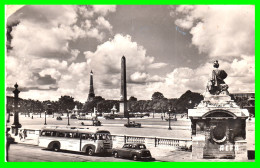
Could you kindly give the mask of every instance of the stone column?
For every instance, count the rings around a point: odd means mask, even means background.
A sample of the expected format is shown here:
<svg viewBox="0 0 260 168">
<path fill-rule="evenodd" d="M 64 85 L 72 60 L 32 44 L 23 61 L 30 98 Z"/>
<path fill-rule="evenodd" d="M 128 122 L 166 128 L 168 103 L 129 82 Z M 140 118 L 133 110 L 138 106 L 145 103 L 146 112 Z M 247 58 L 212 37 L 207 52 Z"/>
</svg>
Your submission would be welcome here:
<svg viewBox="0 0 260 168">
<path fill-rule="evenodd" d="M 11 127 L 12 127 L 12 133 L 14 133 L 16 137 L 18 134 L 18 128 L 21 128 L 22 125 L 19 122 L 19 117 L 18 106 L 19 98 L 18 96 L 20 92 L 17 88 L 18 88 L 17 82 L 14 86 L 15 88 L 14 92 L 13 90 L 14 96 L 14 122 Z"/>
<path fill-rule="evenodd" d="M 127 94 L 126 77 L 126 61 L 124 55 L 121 60 L 121 81 L 120 98 L 120 108 L 119 110 L 122 115 L 123 112 L 124 117 L 128 117 L 127 106 Z"/>
</svg>

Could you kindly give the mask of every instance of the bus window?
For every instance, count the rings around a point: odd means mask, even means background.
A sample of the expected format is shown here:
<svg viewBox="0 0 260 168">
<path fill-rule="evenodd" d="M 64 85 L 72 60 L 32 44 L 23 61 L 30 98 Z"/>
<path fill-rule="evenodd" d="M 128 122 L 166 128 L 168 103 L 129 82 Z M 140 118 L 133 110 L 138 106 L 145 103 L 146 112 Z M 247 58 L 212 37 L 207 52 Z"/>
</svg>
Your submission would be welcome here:
<svg viewBox="0 0 260 168">
<path fill-rule="evenodd" d="M 57 133 L 54 131 L 52 133 L 51 131 L 51 136 L 55 137 Z"/>
<path fill-rule="evenodd" d="M 95 134 L 91 134 L 91 135 L 90 139 L 95 140 L 97 139 L 97 135 Z"/>
<path fill-rule="evenodd" d="M 50 131 L 46 131 L 45 136 L 51 136 L 51 132 Z"/>
<path fill-rule="evenodd" d="M 97 134 L 97 139 L 100 140 L 110 140 L 111 138 L 109 134 Z"/>
<path fill-rule="evenodd" d="M 44 131 L 42 131 L 41 134 L 41 136 L 45 136 L 46 132 Z"/>
<path fill-rule="evenodd" d="M 79 133 L 73 133 L 73 138 L 79 138 L 80 137 Z"/>
<path fill-rule="evenodd" d="M 72 138 L 72 133 L 65 133 L 65 137 L 70 138 Z"/>
<path fill-rule="evenodd" d="M 58 137 L 65 137 L 65 134 L 62 132 L 58 132 Z"/>
</svg>

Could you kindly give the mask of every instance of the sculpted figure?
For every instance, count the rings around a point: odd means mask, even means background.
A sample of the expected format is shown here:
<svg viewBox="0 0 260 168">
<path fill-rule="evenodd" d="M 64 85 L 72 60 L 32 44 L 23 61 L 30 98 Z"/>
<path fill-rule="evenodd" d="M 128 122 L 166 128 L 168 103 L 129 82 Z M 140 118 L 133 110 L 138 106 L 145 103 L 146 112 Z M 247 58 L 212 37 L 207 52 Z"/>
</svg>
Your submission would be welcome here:
<svg viewBox="0 0 260 168">
<path fill-rule="evenodd" d="M 209 94 L 215 95 L 219 95 L 221 93 L 228 94 L 228 86 L 229 85 L 225 84 L 224 80 L 227 76 L 227 74 L 224 70 L 220 70 L 218 69 L 219 65 L 218 61 L 216 60 L 214 63 L 213 67 L 215 68 L 212 72 L 212 76 L 210 80 L 208 82 L 207 87 L 207 91 L 211 93 Z"/>
</svg>

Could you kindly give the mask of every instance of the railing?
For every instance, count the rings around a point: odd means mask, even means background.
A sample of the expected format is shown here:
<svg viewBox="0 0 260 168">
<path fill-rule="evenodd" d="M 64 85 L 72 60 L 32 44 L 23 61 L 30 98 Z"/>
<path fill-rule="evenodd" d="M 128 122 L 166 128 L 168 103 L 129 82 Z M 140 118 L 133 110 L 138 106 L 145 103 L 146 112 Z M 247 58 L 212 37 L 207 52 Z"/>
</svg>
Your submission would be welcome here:
<svg viewBox="0 0 260 168">
<path fill-rule="evenodd" d="M 143 143 L 147 145 L 145 146 L 161 147 L 169 147 L 172 149 L 186 148 L 190 148 L 190 147 L 192 143 L 191 139 L 181 139 L 177 138 L 171 139 L 171 138 L 153 137 L 149 137 L 135 136 L 117 135 L 112 135 L 112 139 L 114 143 L 117 147 L 117 145 L 119 146 L 125 143 Z"/>
</svg>

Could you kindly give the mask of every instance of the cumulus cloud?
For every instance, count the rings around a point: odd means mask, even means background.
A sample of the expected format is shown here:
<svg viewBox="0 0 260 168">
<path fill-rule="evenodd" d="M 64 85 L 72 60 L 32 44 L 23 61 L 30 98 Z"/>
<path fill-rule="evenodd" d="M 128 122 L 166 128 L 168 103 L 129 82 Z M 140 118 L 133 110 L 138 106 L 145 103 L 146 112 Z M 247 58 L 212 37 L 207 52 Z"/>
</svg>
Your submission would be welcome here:
<svg viewBox="0 0 260 168">
<path fill-rule="evenodd" d="M 93 5 L 93 8 L 94 12 L 98 13 L 102 15 L 105 15 L 110 12 L 115 12 L 116 10 L 116 5 Z"/>
<path fill-rule="evenodd" d="M 157 75 L 151 76 L 150 74 L 143 72 L 144 73 L 138 72 L 136 72 L 130 75 L 130 80 L 127 82 L 130 83 L 141 84 L 145 84 L 153 82 L 160 82 L 164 81 L 164 78 L 160 77 Z"/>
<path fill-rule="evenodd" d="M 97 18 L 96 22 L 98 26 L 98 27 L 102 29 L 102 28 L 106 29 L 110 31 L 112 30 L 112 26 L 111 25 L 108 21 L 103 18 L 105 17 L 101 17 L 101 16 Z"/>
<path fill-rule="evenodd" d="M 36 91 L 29 92 L 31 88 L 40 91 L 49 89 L 51 94 L 58 95 L 70 94 L 75 97 L 85 100 L 84 96 L 82 96 L 82 90 L 87 89 L 88 84 L 88 72 L 82 74 L 82 72 L 86 71 L 86 62 L 79 63 L 75 63 L 81 51 L 79 49 L 71 47 L 71 43 L 81 38 L 90 38 L 101 42 L 105 36 L 104 30 L 112 31 L 112 25 L 105 19 L 105 15 L 116 10 L 116 6 L 100 6 L 96 7 L 92 6 L 75 6 L 71 5 L 47 6 L 25 6 L 22 13 L 15 14 L 8 18 L 7 23 L 10 27 L 8 43 L 10 48 L 6 58 L 6 86 L 12 86 L 16 81 L 21 87 L 25 87 L 28 89 L 28 93 L 23 94 L 25 98 L 33 98 L 44 100 L 48 94 L 32 94 Z M 57 99 L 58 97 L 53 96 L 46 99 Z M 55 94 L 51 91 L 54 87 L 56 90 Z M 6 94 L 12 94 L 10 91 Z M 79 96 L 74 96 L 78 94 Z"/>
<path fill-rule="evenodd" d="M 167 63 L 152 63 L 154 64 L 150 64 L 148 67 L 148 68 L 153 69 L 159 69 L 164 67 L 168 65 Z"/>
<path fill-rule="evenodd" d="M 219 57 L 227 59 L 230 57 L 240 57 L 241 54 L 248 55 L 254 55 L 255 43 L 255 7 L 250 5 L 244 6 L 243 5 L 231 6 L 224 5 L 224 6 L 217 5 L 207 6 L 195 5 L 197 6 L 178 6 L 175 10 L 175 14 L 180 17 L 175 20 L 175 24 L 184 29 L 189 29 L 192 36 L 192 44 L 198 47 L 199 51 L 209 54 L 210 57 Z"/>
<path fill-rule="evenodd" d="M 255 12 L 255 6 L 244 6 L 240 5 L 234 6 L 221 6 L 217 5 L 209 6 L 203 5 L 205 6 L 198 5 L 194 6 L 186 5 L 180 5 L 182 6 L 173 7 L 170 14 L 175 20 L 175 24 L 181 28 L 189 30 L 192 36 L 191 43 L 192 44 L 197 47 L 200 52 L 206 53 L 209 57 L 205 57 L 205 61 L 200 66 L 195 69 L 193 69 L 186 67 L 177 68 L 172 72 L 167 75 L 166 81 L 167 87 L 172 85 L 172 89 L 178 91 L 188 89 L 202 93 L 205 89 L 206 84 L 212 69 L 212 64 L 215 59 L 218 59 L 220 63 L 220 69 L 224 69 L 228 74 L 226 82 L 229 86 L 229 92 L 254 92 L 255 82 Z"/>
<path fill-rule="evenodd" d="M 130 35 L 126 35 L 116 34 L 114 38 L 98 46 L 95 52 L 86 51 L 85 54 L 87 65 L 88 71 L 93 68 L 94 76 L 99 83 L 96 83 L 97 91 L 104 97 L 115 99 L 118 98 L 113 95 L 109 94 L 109 92 L 101 92 L 99 91 L 106 88 L 113 89 L 120 88 L 120 84 L 121 60 L 122 56 L 126 56 L 126 62 L 127 80 L 129 92 L 129 96 L 133 94 L 131 87 L 136 88 L 134 87 L 140 88 L 136 85 L 146 85 L 150 83 L 154 83 L 163 81 L 164 79 L 156 75 L 150 75 L 147 70 L 150 68 L 164 67 L 166 65 L 162 63 L 154 63 L 154 57 L 148 56 L 144 47 L 138 44 L 132 40 Z"/>
</svg>

